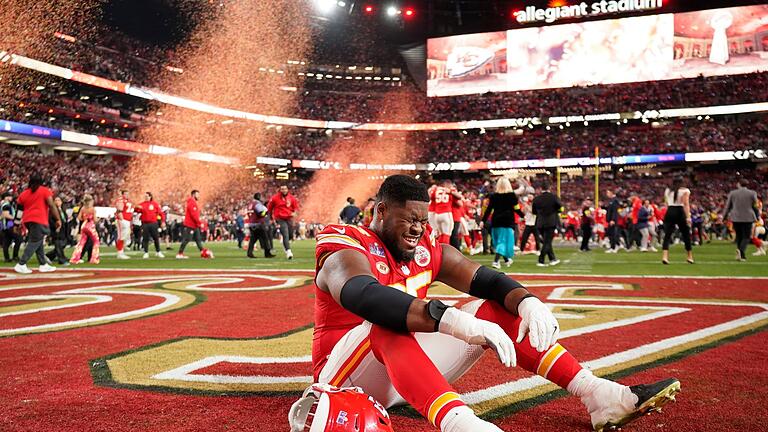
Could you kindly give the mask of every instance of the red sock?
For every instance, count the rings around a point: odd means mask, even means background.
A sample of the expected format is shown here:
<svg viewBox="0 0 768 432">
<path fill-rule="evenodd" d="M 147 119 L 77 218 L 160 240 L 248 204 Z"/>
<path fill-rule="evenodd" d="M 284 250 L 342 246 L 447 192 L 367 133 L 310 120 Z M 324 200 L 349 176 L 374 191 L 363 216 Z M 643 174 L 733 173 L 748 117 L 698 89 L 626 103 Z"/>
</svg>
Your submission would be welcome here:
<svg viewBox="0 0 768 432">
<path fill-rule="evenodd" d="M 752 242 L 757 248 L 761 248 L 762 246 L 762 240 L 756 237 L 754 237 L 753 239 L 752 237 Z"/>
<path fill-rule="evenodd" d="M 118 252 L 122 252 L 124 248 L 124 241 L 122 240 L 117 240 L 116 243 L 116 248 Z"/>
<path fill-rule="evenodd" d="M 554 345 L 544 352 L 540 353 L 530 345 L 527 335 L 521 343 L 515 343 L 518 365 L 526 370 L 539 375 L 565 389 L 571 381 L 582 368 L 576 359 L 558 343 Z M 486 301 L 479 309 L 476 314 L 478 318 L 497 323 L 509 336 L 512 340 L 516 340 L 521 319 L 513 315 L 496 303 L 491 301 Z"/>
<path fill-rule="evenodd" d="M 437 239 L 439 243 L 444 244 L 450 244 L 450 235 L 446 234 L 440 234 Z"/>
<path fill-rule="evenodd" d="M 424 352 L 412 334 L 398 333 L 377 325 L 373 325 L 370 334 L 371 349 L 375 356 L 386 368 L 388 376 L 398 393 L 434 425 L 438 427 L 446 413 L 455 407 L 464 405 L 459 396 L 446 380 Z"/>
<path fill-rule="evenodd" d="M 464 240 L 467 247 L 470 248 L 474 247 L 472 244 L 471 237 L 468 235 L 464 235 Z"/>
</svg>

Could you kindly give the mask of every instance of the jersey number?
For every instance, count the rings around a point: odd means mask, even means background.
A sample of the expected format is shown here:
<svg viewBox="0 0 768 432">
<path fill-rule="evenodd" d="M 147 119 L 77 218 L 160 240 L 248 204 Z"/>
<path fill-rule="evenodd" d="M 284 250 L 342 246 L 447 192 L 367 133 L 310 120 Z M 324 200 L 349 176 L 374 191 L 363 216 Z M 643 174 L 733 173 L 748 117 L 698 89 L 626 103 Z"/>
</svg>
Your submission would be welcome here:
<svg viewBox="0 0 768 432">
<path fill-rule="evenodd" d="M 444 189 L 440 188 L 435 191 L 435 202 L 438 203 L 448 203 L 450 200 L 450 194 Z"/>
</svg>

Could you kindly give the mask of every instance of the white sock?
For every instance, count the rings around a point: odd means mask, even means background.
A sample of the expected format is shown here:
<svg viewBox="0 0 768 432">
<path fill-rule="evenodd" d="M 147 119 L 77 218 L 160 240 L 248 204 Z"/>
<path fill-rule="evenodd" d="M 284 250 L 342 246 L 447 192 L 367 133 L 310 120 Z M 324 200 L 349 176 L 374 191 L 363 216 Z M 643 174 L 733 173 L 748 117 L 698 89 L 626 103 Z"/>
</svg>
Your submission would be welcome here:
<svg viewBox="0 0 768 432">
<path fill-rule="evenodd" d="M 441 432 L 503 432 L 498 427 L 477 417 L 469 407 L 463 405 L 451 409 L 444 417 L 440 424 L 440 428 Z"/>
</svg>

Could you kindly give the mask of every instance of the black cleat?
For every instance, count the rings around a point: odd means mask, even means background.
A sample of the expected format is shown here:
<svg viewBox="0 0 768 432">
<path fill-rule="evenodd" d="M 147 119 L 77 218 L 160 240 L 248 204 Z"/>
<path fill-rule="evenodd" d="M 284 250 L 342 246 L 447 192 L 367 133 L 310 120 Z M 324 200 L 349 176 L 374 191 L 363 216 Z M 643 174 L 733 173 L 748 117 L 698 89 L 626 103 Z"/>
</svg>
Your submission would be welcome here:
<svg viewBox="0 0 768 432">
<path fill-rule="evenodd" d="M 679 381 L 674 378 L 669 378 L 652 384 L 631 386 L 630 387 L 631 392 L 637 396 L 638 400 L 633 411 L 629 412 L 615 420 L 610 420 L 604 424 L 599 424 L 594 426 L 595 432 L 602 432 L 605 430 L 615 430 L 627 424 L 640 417 L 653 412 L 661 412 L 663 406 L 670 401 L 675 401 L 675 395 L 681 391 L 681 386 Z"/>
</svg>

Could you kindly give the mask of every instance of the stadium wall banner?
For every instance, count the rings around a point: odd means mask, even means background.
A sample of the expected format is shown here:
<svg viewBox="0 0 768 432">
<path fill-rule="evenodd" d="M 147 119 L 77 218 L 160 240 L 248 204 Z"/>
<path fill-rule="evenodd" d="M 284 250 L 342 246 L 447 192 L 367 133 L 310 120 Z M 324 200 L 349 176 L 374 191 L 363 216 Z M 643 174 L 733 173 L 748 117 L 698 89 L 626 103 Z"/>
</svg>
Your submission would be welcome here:
<svg viewBox="0 0 768 432">
<path fill-rule="evenodd" d="M 40 126 L 2 120 L 0 120 L 0 130 L 7 132 L 39 137 L 54 139 L 62 139 L 62 135 L 61 130 L 53 129 Z"/>
<path fill-rule="evenodd" d="M 582 18 L 607 14 L 630 12 L 640 12 L 663 8 L 662 0 L 627 0 L 609 1 L 603 0 L 589 4 L 585 2 L 573 5 L 565 5 L 557 7 L 543 8 L 538 8 L 534 6 L 527 6 L 524 10 L 516 11 L 513 15 L 518 23 L 525 24 L 542 21 L 548 23 L 552 23 L 560 19 L 573 18 Z"/>
<path fill-rule="evenodd" d="M 449 162 L 402 164 L 343 163 L 328 161 L 295 159 L 291 160 L 271 157 L 256 157 L 256 164 L 316 170 L 337 170 L 408 171 L 468 171 L 502 169 L 529 168 L 585 167 L 597 165 L 598 160 L 593 157 L 530 159 L 526 160 Z M 70 131 L 53 129 L 22 123 L 0 120 L 0 132 L 7 132 L 30 136 L 41 137 L 76 143 L 139 153 L 147 153 L 166 156 L 176 156 L 199 161 L 237 166 L 242 166 L 238 158 L 201 152 L 183 152 L 174 148 L 79 133 Z M 629 155 L 614 157 L 603 157 L 599 159 L 599 165 L 604 166 L 616 165 L 680 163 L 693 162 L 744 160 L 761 161 L 768 159 L 768 151 L 761 149 L 744 149 L 733 151 L 703 152 L 647 155 Z"/>
<path fill-rule="evenodd" d="M 674 14 L 663 14 L 585 22 L 429 39 L 427 45 L 427 96 L 447 96 L 557 88 L 577 86 L 626 83 L 751 73 L 768 70 L 768 5 L 754 5 Z M 545 9 L 527 8 L 519 13 L 519 19 L 550 20 L 555 20 L 558 12 L 580 9 L 589 5 L 582 5 Z M 602 12 L 604 4 L 631 3 L 602 1 L 592 5 Z"/>
</svg>

